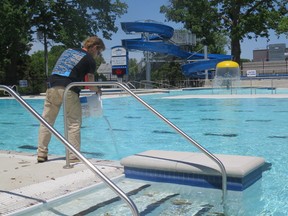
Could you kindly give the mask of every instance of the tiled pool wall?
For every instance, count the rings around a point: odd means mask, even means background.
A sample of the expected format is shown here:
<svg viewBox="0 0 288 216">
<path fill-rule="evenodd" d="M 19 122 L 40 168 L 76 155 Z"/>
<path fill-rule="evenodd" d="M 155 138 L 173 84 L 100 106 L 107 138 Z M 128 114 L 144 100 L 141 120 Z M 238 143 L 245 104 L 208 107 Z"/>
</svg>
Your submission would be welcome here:
<svg viewBox="0 0 288 216">
<path fill-rule="evenodd" d="M 199 174 L 174 172 L 149 169 L 142 169 L 131 167 L 124 167 L 125 177 L 135 179 L 139 179 L 149 181 L 162 182 L 178 184 L 194 186 L 207 188 L 222 189 L 222 176 L 216 176 Z M 249 174 L 242 178 L 232 177 L 227 177 L 227 190 L 242 191 L 249 187 L 262 177 L 262 168 L 260 167 Z"/>
</svg>

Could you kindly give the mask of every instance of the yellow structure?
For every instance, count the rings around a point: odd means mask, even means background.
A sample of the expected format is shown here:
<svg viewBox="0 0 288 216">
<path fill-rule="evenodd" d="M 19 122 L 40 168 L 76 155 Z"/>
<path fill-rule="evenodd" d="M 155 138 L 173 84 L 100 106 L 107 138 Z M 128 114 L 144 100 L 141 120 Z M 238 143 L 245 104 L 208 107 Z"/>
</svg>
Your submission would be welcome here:
<svg viewBox="0 0 288 216">
<path fill-rule="evenodd" d="M 233 79 L 235 78 L 239 78 L 240 74 L 240 70 L 239 65 L 237 62 L 231 61 L 221 61 L 223 62 L 219 62 L 216 66 L 216 71 L 215 76 L 219 78 L 229 78 Z"/>
<path fill-rule="evenodd" d="M 221 61 L 223 62 L 219 62 L 216 67 L 217 68 L 239 68 L 239 64 L 237 62 L 231 61 Z"/>
<path fill-rule="evenodd" d="M 233 85 L 234 87 L 237 81 L 238 82 L 240 79 L 240 68 L 238 63 L 233 61 L 221 61 L 223 62 L 219 62 L 216 66 L 216 68 L 214 80 L 214 86 L 225 87 L 229 88 Z"/>
</svg>

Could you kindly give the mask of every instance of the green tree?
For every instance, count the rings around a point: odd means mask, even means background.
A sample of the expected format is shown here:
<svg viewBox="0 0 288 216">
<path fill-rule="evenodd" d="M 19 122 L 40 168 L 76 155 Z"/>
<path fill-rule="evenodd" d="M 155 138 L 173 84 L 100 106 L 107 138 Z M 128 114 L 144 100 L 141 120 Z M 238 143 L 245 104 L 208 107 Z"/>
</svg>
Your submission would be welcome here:
<svg viewBox="0 0 288 216">
<path fill-rule="evenodd" d="M 95 79 L 95 81 L 102 79 L 100 80 L 105 81 L 108 79 L 102 74 L 98 74 L 97 71 L 97 70 L 102 63 L 106 63 L 104 58 L 103 58 L 102 54 L 100 55 L 95 58 L 96 64 Z"/>
<path fill-rule="evenodd" d="M 24 79 L 28 81 L 28 88 L 26 89 L 20 89 L 21 94 L 22 93 L 29 93 L 34 94 L 39 93 L 45 91 L 46 87 L 44 84 L 46 79 L 44 68 L 44 60 L 43 55 L 44 57 L 44 52 L 42 51 L 38 51 L 33 54 L 32 54 L 28 63 L 28 68 L 25 72 Z"/>
<path fill-rule="evenodd" d="M 136 76 L 138 72 L 138 64 L 137 59 L 133 58 L 132 58 L 130 59 L 129 60 L 129 67 L 128 65 L 129 71 L 129 80 L 135 80 L 136 78 Z"/>
<path fill-rule="evenodd" d="M 151 75 L 152 75 L 151 79 L 156 82 L 168 82 L 169 85 L 173 86 L 177 86 L 177 82 L 178 84 L 180 81 L 185 79 L 184 75 L 182 73 L 180 64 L 176 62 L 167 62 L 163 64 L 161 64 L 161 65 L 157 70 L 153 71 Z"/>
<path fill-rule="evenodd" d="M 252 0 L 200 0 L 195 1 L 185 0 L 169 0 L 169 6 L 161 6 L 160 12 L 165 14 L 166 18 L 173 21 L 183 23 L 185 28 L 192 31 L 194 33 L 200 38 L 204 38 L 203 43 L 207 45 L 216 43 L 213 32 L 221 32 L 229 37 L 231 42 L 231 53 L 234 57 L 234 60 L 240 63 L 241 49 L 240 42 L 246 37 L 250 38 L 265 37 L 269 38 L 269 29 L 277 29 L 277 27 L 282 18 L 287 14 L 287 0 L 260 0 L 256 1 Z"/>
<path fill-rule="evenodd" d="M 8 85 L 12 85 L 17 84 L 18 79 L 21 79 L 19 70 L 23 70 L 25 62 L 27 59 L 27 54 L 30 48 L 28 44 L 32 39 L 31 34 L 31 26 L 29 25 L 29 21 L 31 17 L 29 15 L 29 8 L 25 7 L 25 0 L 2 0 L 0 6 L 0 46 L 0 83 Z"/>
<path fill-rule="evenodd" d="M 222 34 L 218 32 L 214 32 L 210 34 L 213 35 L 213 40 L 216 40 L 208 45 L 207 44 L 208 53 L 219 54 L 227 54 L 225 47 L 227 47 L 228 42 L 228 38 L 222 32 Z M 189 51 L 203 52 L 204 46 L 202 42 L 200 40 L 200 43 L 197 43 L 194 47 L 193 45 L 193 50 L 191 50 Z M 205 43 L 205 38 L 204 40 L 204 45 Z"/>
<path fill-rule="evenodd" d="M 285 17 L 281 20 L 279 24 L 276 32 L 279 34 L 285 34 L 287 38 L 288 36 L 288 18 L 287 16 Z"/>
<path fill-rule="evenodd" d="M 0 6 L 0 50 L 0 82 L 11 85 L 16 83 L 21 78 L 19 68 L 24 69 L 20 64 L 24 64 L 23 59 L 27 60 L 26 55 L 31 48 L 32 37 L 35 32 L 43 34 L 45 50 L 48 52 L 47 46 L 48 40 L 65 45 L 67 47 L 80 47 L 80 43 L 88 36 L 98 34 L 102 32 L 102 36 L 107 39 L 111 38 L 112 33 L 116 32 L 118 29 L 115 23 L 116 18 L 126 13 L 127 5 L 119 0 L 100 0 L 96 1 L 92 0 L 72 0 L 68 1 L 62 0 L 43 0 L 39 1 L 35 0 L 2 0 Z"/>
<path fill-rule="evenodd" d="M 115 23 L 116 18 L 127 12 L 127 5 L 118 0 L 114 1 L 108 0 L 100 0 L 96 1 L 92 0 L 72 0 L 68 1 L 62 0 L 57 1 L 53 0 L 43 0 L 41 1 L 31 0 L 27 2 L 33 13 L 33 17 L 31 22 L 36 31 L 42 33 L 44 37 L 54 41 L 54 42 L 61 43 L 68 47 L 80 47 L 82 41 L 89 35 L 95 35 L 102 31 L 102 36 L 107 39 L 111 39 L 112 33 L 117 31 L 118 29 Z"/>
</svg>

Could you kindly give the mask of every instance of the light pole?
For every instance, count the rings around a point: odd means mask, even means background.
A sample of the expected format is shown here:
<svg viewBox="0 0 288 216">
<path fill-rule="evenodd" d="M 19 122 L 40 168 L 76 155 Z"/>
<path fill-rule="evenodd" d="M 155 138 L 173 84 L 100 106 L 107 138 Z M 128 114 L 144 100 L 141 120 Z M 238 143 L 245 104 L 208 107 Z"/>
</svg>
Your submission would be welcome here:
<svg viewBox="0 0 288 216">
<path fill-rule="evenodd" d="M 286 65 L 286 75 L 288 73 L 287 68 L 288 54 L 288 53 L 284 53 Z"/>
<path fill-rule="evenodd" d="M 287 73 L 287 62 L 288 58 L 286 56 L 285 60 L 286 64 L 286 75 Z"/>
<path fill-rule="evenodd" d="M 38 30 L 37 33 L 37 38 L 41 43 L 43 39 L 44 49 L 44 62 L 45 66 L 44 71 L 45 69 L 45 75 L 47 79 L 48 75 L 48 46 L 47 35 L 46 30 L 42 31 L 43 30 Z"/>
</svg>

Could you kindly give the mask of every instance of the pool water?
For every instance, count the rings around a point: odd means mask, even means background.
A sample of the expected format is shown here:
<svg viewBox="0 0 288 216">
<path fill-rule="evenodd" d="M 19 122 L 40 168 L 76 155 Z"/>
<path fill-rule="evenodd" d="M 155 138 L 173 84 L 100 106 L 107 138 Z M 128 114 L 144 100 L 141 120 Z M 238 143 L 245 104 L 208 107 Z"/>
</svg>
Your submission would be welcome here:
<svg viewBox="0 0 288 216">
<path fill-rule="evenodd" d="M 185 91 L 189 91 L 189 93 L 190 95 L 192 90 L 193 94 L 199 94 L 224 95 L 231 94 L 235 95 L 239 94 L 244 94 L 248 95 L 250 94 L 255 95 L 255 94 L 259 95 L 264 94 L 287 94 L 287 88 L 267 88 L 265 87 L 261 88 L 249 87 L 246 87 L 242 88 L 199 88 L 192 88 L 182 89 Z"/>
<path fill-rule="evenodd" d="M 287 123 L 288 111 L 288 99 L 283 98 L 233 99 L 169 99 L 169 96 L 191 94 L 197 91 L 171 91 L 171 93 L 141 96 L 143 99 L 187 134 L 212 153 L 258 156 L 265 158 L 266 162 L 272 164 L 271 168 L 265 171 L 261 180 L 246 190 L 245 201 L 241 209 L 245 209 L 243 215 L 288 215 L 288 209 L 288 173 L 286 169 L 288 145 L 288 127 Z M 87 118 L 83 119 L 81 151 L 88 157 L 117 160 L 129 155 L 152 149 L 182 151 L 199 151 L 143 106 L 130 97 L 103 99 L 104 115 L 99 118 Z M 0 124 L 1 132 L 0 149 L 30 152 L 36 152 L 39 123 L 14 100 L 0 100 Z M 52 138 L 48 153 L 59 155 L 65 155 L 65 148 L 56 138 Z M 43 100 L 26 100 L 41 114 L 43 107 Z M 58 131 L 63 134 L 63 115 L 61 112 L 55 126 Z"/>
<path fill-rule="evenodd" d="M 131 198 L 137 207 L 140 215 L 151 216 L 172 216 L 177 215 L 181 216 L 204 215 L 239 215 L 253 216 L 259 214 L 264 215 L 269 212 L 262 211 L 264 207 L 262 202 L 258 200 L 262 194 L 257 192 L 260 185 L 258 184 L 253 190 L 249 189 L 243 192 L 229 191 L 227 199 L 228 205 L 224 208 L 221 202 L 221 198 L 222 194 L 221 190 L 200 188 L 183 185 L 175 185 L 167 183 L 150 182 L 137 180 L 132 180 L 121 177 L 114 182 Z M 39 207 L 33 207 L 15 215 L 27 216 L 31 216 L 35 215 L 39 216 L 62 215 L 93 215 L 106 216 L 111 215 L 124 216 L 128 215 L 131 211 L 127 205 L 108 188 L 101 184 L 77 192 L 63 198 L 51 201 Z M 262 204 L 257 206 L 252 203 L 247 202 L 247 199 L 251 201 L 251 193 L 253 193 L 254 200 Z"/>
</svg>

